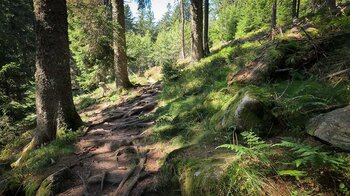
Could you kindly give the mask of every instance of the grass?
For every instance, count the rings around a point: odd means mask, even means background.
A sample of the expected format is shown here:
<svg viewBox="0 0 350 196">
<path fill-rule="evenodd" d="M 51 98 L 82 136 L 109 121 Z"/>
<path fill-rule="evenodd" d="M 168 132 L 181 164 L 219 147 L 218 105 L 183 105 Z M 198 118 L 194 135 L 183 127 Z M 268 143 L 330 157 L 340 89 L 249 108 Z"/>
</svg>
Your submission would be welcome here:
<svg viewBox="0 0 350 196">
<path fill-rule="evenodd" d="M 340 193 L 349 189 L 349 176 L 345 175 L 344 169 L 340 169 L 330 175 L 337 179 L 335 183 L 339 188 L 331 187 L 321 180 L 329 174 L 322 175 L 312 170 L 316 167 L 310 164 L 304 174 L 296 179 L 277 173 L 277 169 L 288 171 L 292 174 L 297 169 L 277 161 L 293 161 L 298 158 L 289 154 L 287 149 L 274 149 L 271 161 L 276 162 L 275 169 L 259 165 L 250 166 L 246 161 L 239 162 L 229 162 L 218 164 L 213 157 L 221 153 L 216 150 L 208 150 L 213 153 L 205 157 L 197 155 L 204 153 L 208 149 L 203 149 L 202 145 L 217 146 L 226 143 L 232 142 L 233 132 L 235 124 L 231 121 L 224 127 L 220 126 L 223 113 L 234 113 L 237 104 L 245 93 L 249 93 L 255 96 L 269 108 L 279 124 L 276 128 L 278 136 L 288 136 L 305 140 L 308 145 L 315 145 L 306 137 L 305 126 L 307 120 L 328 108 L 345 106 L 350 100 L 350 84 L 348 80 L 328 80 L 312 70 L 299 69 L 304 51 L 312 50 L 308 42 L 291 40 L 286 36 L 276 37 L 277 41 L 272 42 L 267 40 L 247 42 L 241 45 L 229 46 L 216 50 L 213 54 L 197 63 L 191 64 L 168 65 L 164 71 L 163 90 L 159 96 L 160 106 L 153 117 L 157 122 L 154 132 L 154 140 L 158 142 L 164 142 L 176 149 L 163 164 L 164 175 L 171 179 L 174 186 L 171 190 L 180 190 L 182 194 L 193 195 L 200 193 L 207 195 L 221 195 L 242 193 L 253 194 L 261 191 L 263 189 L 252 185 L 272 185 L 265 189 L 271 193 L 281 187 L 286 193 L 300 195 L 301 186 L 304 193 L 316 194 L 330 191 Z M 245 65 L 258 57 L 263 52 L 268 53 L 268 62 L 272 65 L 295 66 L 295 71 L 288 76 L 269 80 L 253 85 L 243 85 L 234 83 L 230 86 L 227 85 L 227 75 L 235 73 Z M 338 50 L 326 51 L 326 54 L 339 55 L 344 53 L 348 54 L 342 45 L 335 45 Z M 222 171 L 226 174 L 213 178 L 202 177 L 196 178 L 202 172 L 210 176 L 214 176 Z M 330 166 L 324 165 L 318 172 L 329 171 Z M 279 139 L 275 137 L 266 141 L 276 143 Z M 313 36 L 324 35 L 322 29 Z M 231 153 L 230 158 L 234 159 L 237 155 Z M 327 153 L 333 150 L 325 147 Z M 335 153 L 336 156 L 345 156 L 340 153 Z M 252 180 L 244 185 L 245 180 Z M 341 159 L 348 160 L 347 155 Z M 326 61 L 321 58 L 318 62 Z M 325 70 L 326 66 L 319 69 Z M 201 148 L 200 152 L 195 148 Z M 237 178 L 241 179 L 238 183 Z"/>
<path fill-rule="evenodd" d="M 45 146 L 35 150 L 31 152 L 28 159 L 24 161 L 21 166 L 4 172 L 1 176 L 0 181 L 0 193 L 5 193 L 2 191 L 7 191 L 7 193 L 18 190 L 22 188 L 26 195 L 34 195 L 36 190 L 40 185 L 43 176 L 41 176 L 43 170 L 57 162 L 58 158 L 72 153 L 74 149 L 71 144 L 75 139 L 83 133 L 79 131 L 75 132 L 61 130 L 59 135 L 56 140 Z"/>
</svg>

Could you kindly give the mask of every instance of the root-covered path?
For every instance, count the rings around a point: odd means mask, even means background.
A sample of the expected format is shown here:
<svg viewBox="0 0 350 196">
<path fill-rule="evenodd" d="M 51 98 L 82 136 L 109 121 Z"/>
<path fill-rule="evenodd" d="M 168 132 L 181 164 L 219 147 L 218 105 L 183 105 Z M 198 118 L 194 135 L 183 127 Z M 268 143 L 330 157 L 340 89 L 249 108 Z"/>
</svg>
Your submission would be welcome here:
<svg viewBox="0 0 350 196">
<path fill-rule="evenodd" d="M 125 100 L 116 105 L 107 105 L 94 108 L 87 112 L 88 116 L 91 116 L 89 131 L 74 144 L 75 150 L 74 154 L 62 158 L 57 164 L 58 168 L 67 168 L 71 174 L 70 183 L 61 191 L 60 195 L 140 195 L 145 192 L 150 191 L 157 181 L 156 175 L 159 169 L 157 162 L 164 153 L 153 145 L 148 143 L 146 137 L 150 134 L 154 121 L 141 118 L 141 115 L 149 113 L 153 111 L 157 104 L 156 96 L 160 89 L 159 85 L 146 86 L 139 87 L 137 96 L 129 100 Z"/>
</svg>

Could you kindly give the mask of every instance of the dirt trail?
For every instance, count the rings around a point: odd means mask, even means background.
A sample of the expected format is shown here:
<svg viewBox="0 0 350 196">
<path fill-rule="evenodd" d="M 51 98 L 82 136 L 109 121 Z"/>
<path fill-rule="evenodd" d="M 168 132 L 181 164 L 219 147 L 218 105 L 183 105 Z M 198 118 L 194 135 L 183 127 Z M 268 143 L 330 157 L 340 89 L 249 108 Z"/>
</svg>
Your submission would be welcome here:
<svg viewBox="0 0 350 196">
<path fill-rule="evenodd" d="M 146 114 L 152 112 L 157 104 L 156 96 L 160 89 L 159 85 L 147 86 L 139 87 L 137 96 L 129 100 L 122 100 L 120 104 L 114 105 L 104 105 L 90 109 L 86 114 L 91 115 L 89 131 L 74 144 L 75 150 L 74 154 L 63 158 L 56 164 L 60 167 L 68 167 L 72 170 L 71 181 L 66 189 L 60 195 L 139 195 L 152 189 L 157 181 L 156 174 L 159 169 L 157 162 L 164 154 L 160 149 L 151 144 L 147 143 L 145 138 L 150 134 L 151 128 L 154 122 L 140 118 L 141 114 Z"/>
</svg>

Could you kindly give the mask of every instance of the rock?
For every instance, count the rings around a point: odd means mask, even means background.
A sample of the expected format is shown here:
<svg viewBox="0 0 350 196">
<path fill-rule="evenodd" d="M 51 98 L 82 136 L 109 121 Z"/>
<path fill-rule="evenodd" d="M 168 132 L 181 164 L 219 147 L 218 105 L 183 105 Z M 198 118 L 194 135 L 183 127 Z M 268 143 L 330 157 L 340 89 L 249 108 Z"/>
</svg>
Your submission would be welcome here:
<svg viewBox="0 0 350 196">
<path fill-rule="evenodd" d="M 248 92 L 243 93 L 239 92 L 222 110 L 212 118 L 212 123 L 216 123 L 216 125 L 219 120 L 219 124 L 215 127 L 218 129 L 228 129 L 233 128 L 237 131 L 252 131 L 261 136 L 269 136 L 270 132 L 273 127 L 275 121 L 273 116 L 270 111 L 272 103 L 266 103 L 256 96 L 255 96 Z"/>
<path fill-rule="evenodd" d="M 52 174 L 45 179 L 41 184 L 36 194 L 37 196 L 56 195 L 59 193 L 60 193 L 66 189 L 69 184 L 69 180 L 72 174 L 71 170 L 67 167 L 66 167 Z"/>
<path fill-rule="evenodd" d="M 330 113 L 321 114 L 311 119 L 308 123 L 306 128 L 308 133 L 309 134 L 318 138 L 328 143 L 345 150 L 350 150 L 350 104 L 349 106 L 329 112 Z"/>
<path fill-rule="evenodd" d="M 236 125 L 236 129 L 240 131 L 249 131 L 251 130 L 255 132 L 259 135 L 268 135 L 268 131 L 271 129 L 272 123 L 272 116 L 263 103 L 255 98 L 249 95 L 245 95 L 237 107 L 234 114 L 234 120 Z"/>
</svg>

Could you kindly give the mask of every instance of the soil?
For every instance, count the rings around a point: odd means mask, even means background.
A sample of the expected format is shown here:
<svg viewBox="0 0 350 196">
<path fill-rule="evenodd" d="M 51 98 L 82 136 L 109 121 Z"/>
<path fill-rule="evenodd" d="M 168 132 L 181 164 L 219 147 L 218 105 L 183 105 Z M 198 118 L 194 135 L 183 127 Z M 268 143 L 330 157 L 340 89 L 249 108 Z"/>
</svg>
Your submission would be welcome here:
<svg viewBox="0 0 350 196">
<path fill-rule="evenodd" d="M 90 117 L 88 132 L 74 143 L 75 152 L 71 155 L 61 158 L 57 163 L 51 173 L 65 167 L 70 167 L 72 174 L 68 188 L 58 195 L 62 196 L 73 195 L 140 195 L 148 192 L 152 192 L 158 182 L 159 160 L 164 158 L 166 154 L 159 145 L 151 144 L 148 139 L 152 131 L 153 121 L 142 117 L 143 115 L 152 113 L 156 107 L 157 103 L 156 97 L 161 87 L 156 85 L 138 87 L 138 93 L 136 97 L 129 99 L 122 97 L 119 104 L 108 104 L 104 103 L 90 108 L 83 114 Z"/>
</svg>

